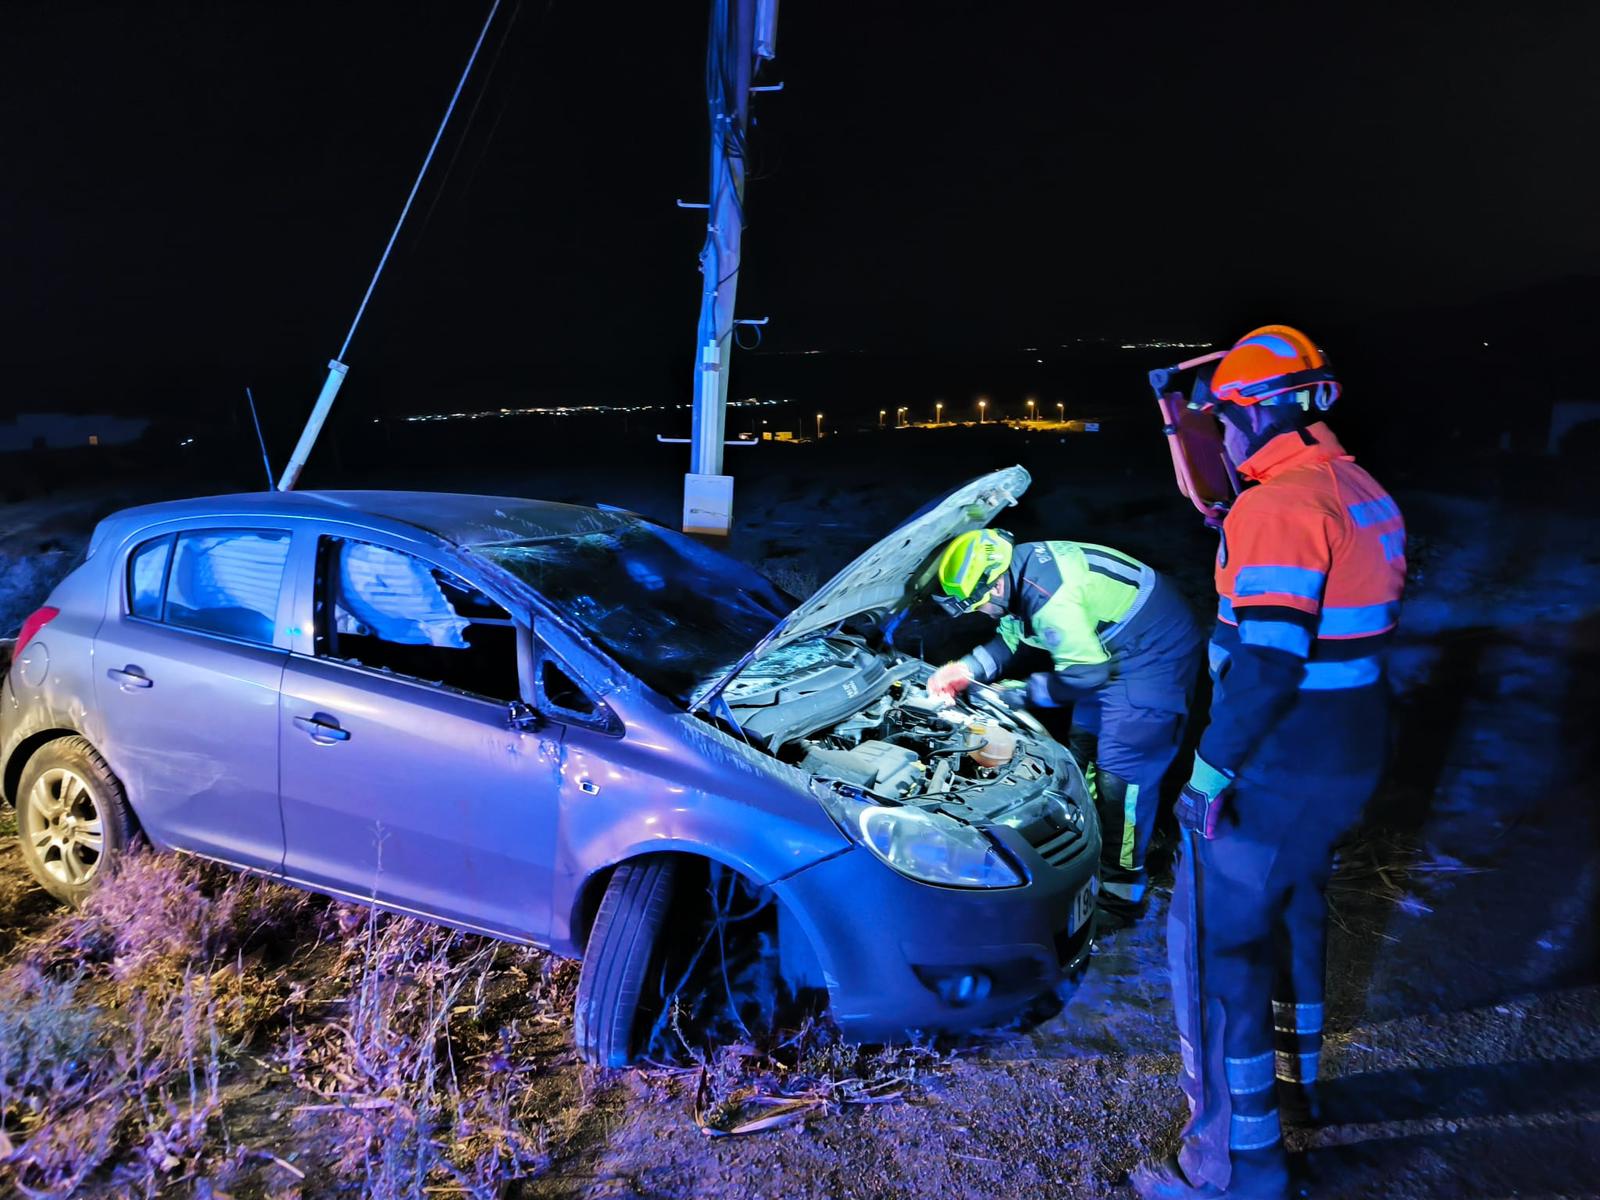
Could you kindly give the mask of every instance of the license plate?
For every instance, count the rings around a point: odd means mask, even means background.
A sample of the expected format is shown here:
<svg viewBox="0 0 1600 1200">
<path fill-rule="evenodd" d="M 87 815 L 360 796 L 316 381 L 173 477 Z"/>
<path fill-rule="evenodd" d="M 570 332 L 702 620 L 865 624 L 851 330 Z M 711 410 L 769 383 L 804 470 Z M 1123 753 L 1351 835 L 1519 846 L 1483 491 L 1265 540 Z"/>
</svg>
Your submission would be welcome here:
<svg viewBox="0 0 1600 1200">
<path fill-rule="evenodd" d="M 1094 916 L 1098 879 L 1092 879 L 1074 897 L 1069 928 L 1071 932 L 1075 933 Z"/>
</svg>

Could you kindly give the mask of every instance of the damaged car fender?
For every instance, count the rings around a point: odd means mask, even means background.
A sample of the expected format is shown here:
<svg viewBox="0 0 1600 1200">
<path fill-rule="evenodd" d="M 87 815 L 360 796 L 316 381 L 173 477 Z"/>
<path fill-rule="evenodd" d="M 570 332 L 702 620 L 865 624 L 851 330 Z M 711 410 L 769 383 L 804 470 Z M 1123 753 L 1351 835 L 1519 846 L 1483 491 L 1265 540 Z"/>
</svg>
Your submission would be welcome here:
<svg viewBox="0 0 1600 1200">
<path fill-rule="evenodd" d="M 805 773 L 747 745 L 700 720 L 669 709 L 639 688 L 606 696 L 627 732 L 622 738 L 568 726 L 558 744 L 559 811 L 555 866 L 557 893 L 574 897 L 570 911 L 555 913 L 550 944 L 557 953 L 580 954 L 599 889 L 594 886 L 618 863 L 651 853 L 676 852 L 698 856 L 736 870 L 754 885 L 764 886 L 848 849 L 850 843 L 807 790 Z"/>
</svg>

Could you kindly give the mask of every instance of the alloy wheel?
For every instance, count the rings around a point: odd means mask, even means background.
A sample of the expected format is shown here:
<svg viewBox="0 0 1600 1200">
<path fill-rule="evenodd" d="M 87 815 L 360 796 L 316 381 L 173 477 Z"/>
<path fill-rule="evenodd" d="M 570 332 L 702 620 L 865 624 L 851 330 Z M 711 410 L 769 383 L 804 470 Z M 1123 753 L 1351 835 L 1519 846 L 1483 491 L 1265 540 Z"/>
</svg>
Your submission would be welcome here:
<svg viewBox="0 0 1600 1200">
<path fill-rule="evenodd" d="M 87 782 L 75 772 L 66 768 L 54 768 L 43 773 L 35 782 L 28 799 L 23 834 L 33 848 L 46 872 L 58 882 L 73 887 L 84 885 L 94 876 L 103 858 L 105 834 L 99 801 Z"/>
</svg>

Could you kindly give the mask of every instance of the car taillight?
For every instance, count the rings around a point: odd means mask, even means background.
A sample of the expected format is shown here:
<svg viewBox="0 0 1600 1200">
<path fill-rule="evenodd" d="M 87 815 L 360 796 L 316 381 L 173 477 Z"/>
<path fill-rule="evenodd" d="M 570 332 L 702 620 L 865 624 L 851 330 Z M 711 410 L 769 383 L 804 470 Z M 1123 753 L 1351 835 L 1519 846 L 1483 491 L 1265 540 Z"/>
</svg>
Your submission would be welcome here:
<svg viewBox="0 0 1600 1200">
<path fill-rule="evenodd" d="M 21 627 L 13 652 L 13 659 L 20 659 L 29 641 L 43 629 L 48 623 L 59 615 L 60 609 L 50 606 L 43 606 L 26 618 Z"/>
</svg>

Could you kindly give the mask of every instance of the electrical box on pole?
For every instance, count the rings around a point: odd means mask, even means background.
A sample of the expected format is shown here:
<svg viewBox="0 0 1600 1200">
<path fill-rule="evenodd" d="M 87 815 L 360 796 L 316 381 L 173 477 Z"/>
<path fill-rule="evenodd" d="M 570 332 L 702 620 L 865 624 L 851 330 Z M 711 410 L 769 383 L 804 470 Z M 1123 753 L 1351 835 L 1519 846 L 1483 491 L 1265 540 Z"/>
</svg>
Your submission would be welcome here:
<svg viewBox="0 0 1600 1200">
<path fill-rule="evenodd" d="M 697 333 L 690 470 L 685 480 L 683 527 L 686 532 L 724 536 L 731 530 L 733 478 L 722 472 L 726 411 L 742 233 L 749 102 L 752 78 L 759 58 L 770 58 L 776 49 L 777 0 L 712 0 L 706 76 L 710 139 L 710 186 L 706 240 L 700 255 L 702 300 Z"/>
</svg>

